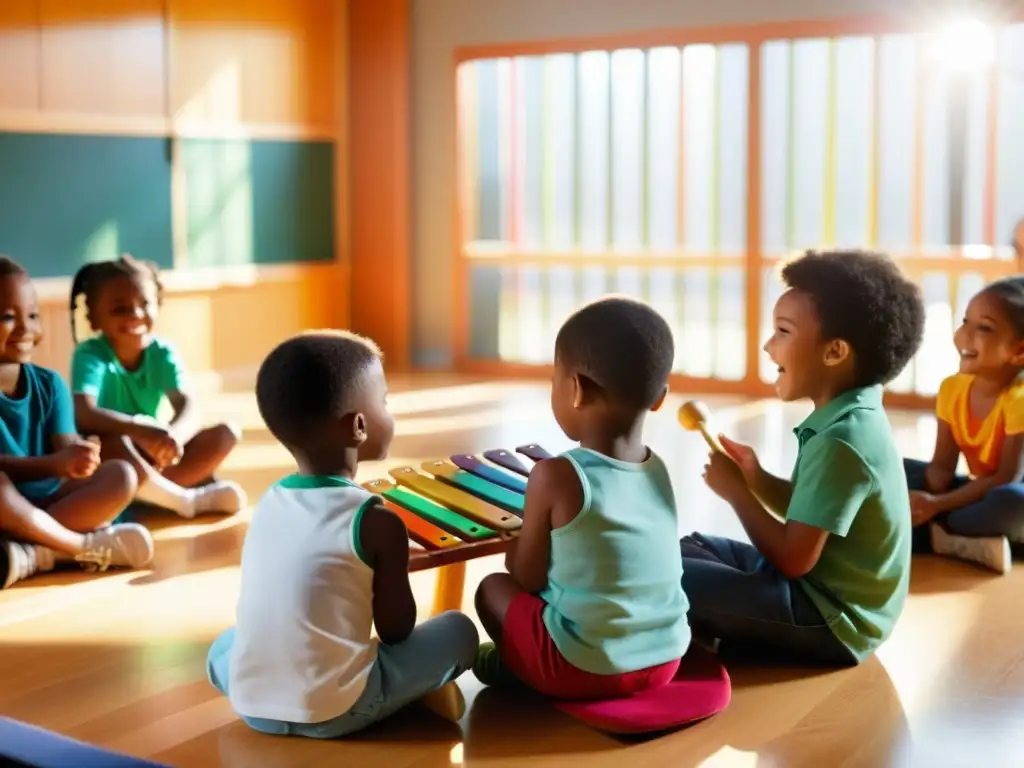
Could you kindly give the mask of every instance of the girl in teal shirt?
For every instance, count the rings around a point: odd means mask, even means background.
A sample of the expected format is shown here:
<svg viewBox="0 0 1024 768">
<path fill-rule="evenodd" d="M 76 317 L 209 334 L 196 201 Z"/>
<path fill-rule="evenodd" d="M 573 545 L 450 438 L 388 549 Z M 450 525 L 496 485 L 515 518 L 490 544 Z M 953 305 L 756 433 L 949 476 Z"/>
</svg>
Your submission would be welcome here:
<svg viewBox="0 0 1024 768">
<path fill-rule="evenodd" d="M 188 392 L 183 367 L 172 345 L 152 333 L 162 298 L 162 286 L 155 266 L 126 255 L 116 260 L 87 264 L 76 273 L 71 290 L 72 334 L 77 339 L 75 315 L 79 296 L 84 296 L 89 324 L 98 335 L 77 344 L 72 361 L 72 384 L 78 428 L 101 436 L 103 456 L 124 459 L 132 465 L 139 479 L 138 499 L 189 518 L 204 512 L 236 513 L 247 504 L 243 490 L 235 483 L 217 480 L 213 475 L 238 442 L 238 431 L 224 423 L 202 429 L 198 423 L 195 397 Z M 174 411 L 170 423 L 162 423 L 157 415 L 166 398 Z"/>
</svg>

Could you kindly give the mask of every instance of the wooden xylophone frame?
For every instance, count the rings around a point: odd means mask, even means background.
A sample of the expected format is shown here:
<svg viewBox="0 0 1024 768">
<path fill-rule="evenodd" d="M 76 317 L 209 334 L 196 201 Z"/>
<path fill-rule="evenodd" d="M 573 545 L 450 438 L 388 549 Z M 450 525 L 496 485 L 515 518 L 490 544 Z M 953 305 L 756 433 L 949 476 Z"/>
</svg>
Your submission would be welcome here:
<svg viewBox="0 0 1024 768">
<path fill-rule="evenodd" d="M 423 547 L 410 553 L 409 572 L 415 572 L 438 568 L 438 578 L 434 597 L 433 614 L 461 608 L 465 583 L 466 561 L 505 552 L 521 529 L 526 480 L 531 469 L 514 454 L 519 454 L 537 462 L 551 455 L 537 444 L 527 444 L 510 451 L 502 449 L 484 451 L 481 455 L 461 454 L 422 463 L 419 469 L 409 466 L 397 467 L 388 471 L 389 477 L 363 482 L 363 488 L 382 497 L 386 506 L 401 517 L 406 524 L 411 540 Z"/>
</svg>

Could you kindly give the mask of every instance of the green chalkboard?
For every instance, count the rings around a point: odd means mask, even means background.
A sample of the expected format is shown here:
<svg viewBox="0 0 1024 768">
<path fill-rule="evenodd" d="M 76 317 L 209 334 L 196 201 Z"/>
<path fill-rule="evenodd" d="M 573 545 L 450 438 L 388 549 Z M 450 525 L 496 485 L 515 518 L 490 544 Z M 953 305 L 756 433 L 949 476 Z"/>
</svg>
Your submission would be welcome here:
<svg viewBox="0 0 1024 768">
<path fill-rule="evenodd" d="M 0 133 L 0 251 L 21 262 L 33 277 L 71 276 L 85 262 L 116 257 L 125 251 L 168 268 L 172 264 L 170 147 L 167 139 L 87 135 Z"/>
<path fill-rule="evenodd" d="M 188 266 L 195 267 L 331 261 L 334 257 L 334 145 L 328 141 L 282 141 L 258 140 L 180 139 L 178 155 L 184 173 L 187 220 Z"/>
</svg>

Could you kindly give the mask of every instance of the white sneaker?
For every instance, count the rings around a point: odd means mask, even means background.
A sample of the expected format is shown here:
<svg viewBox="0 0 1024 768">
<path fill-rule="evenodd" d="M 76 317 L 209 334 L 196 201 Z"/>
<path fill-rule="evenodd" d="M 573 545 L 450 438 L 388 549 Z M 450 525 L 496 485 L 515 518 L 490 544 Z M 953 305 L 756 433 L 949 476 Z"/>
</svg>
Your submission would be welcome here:
<svg viewBox="0 0 1024 768">
<path fill-rule="evenodd" d="M 104 571 L 110 567 L 142 568 L 153 559 L 154 547 L 152 537 L 146 528 L 136 523 L 124 523 L 107 526 L 85 535 L 85 545 L 82 552 L 74 558 L 88 570 Z"/>
<path fill-rule="evenodd" d="M 236 513 L 247 506 L 247 497 L 240 485 L 232 481 L 216 481 L 194 489 L 193 494 L 192 507 L 194 514 L 213 513 Z"/>
<path fill-rule="evenodd" d="M 0 547 L 6 556 L 7 562 L 7 573 L 3 574 L 4 578 L 2 589 L 6 589 L 16 582 L 22 580 L 39 572 L 53 571 L 55 559 L 54 551 L 42 546 L 4 540 L 0 542 Z"/>
<path fill-rule="evenodd" d="M 978 564 L 1004 575 L 1010 572 L 1012 564 L 1012 558 L 1009 540 L 1006 536 L 986 537 L 970 537 L 952 534 L 940 525 L 933 523 L 930 527 L 930 534 L 932 549 L 936 554 L 950 556 Z"/>
</svg>

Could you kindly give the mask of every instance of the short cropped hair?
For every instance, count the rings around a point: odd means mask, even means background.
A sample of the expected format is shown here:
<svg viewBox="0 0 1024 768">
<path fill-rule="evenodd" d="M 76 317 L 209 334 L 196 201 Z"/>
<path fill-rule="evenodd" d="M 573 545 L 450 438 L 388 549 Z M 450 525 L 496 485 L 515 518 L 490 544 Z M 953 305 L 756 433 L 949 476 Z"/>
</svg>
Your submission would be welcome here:
<svg viewBox="0 0 1024 768">
<path fill-rule="evenodd" d="M 1017 339 L 1024 339 L 1024 276 L 1016 275 L 997 280 L 984 287 L 981 293 L 991 293 L 997 297 Z"/>
<path fill-rule="evenodd" d="M 321 330 L 302 333 L 281 343 L 264 360 L 257 375 L 256 398 L 261 417 L 274 437 L 286 446 L 302 447 L 326 420 L 339 417 L 350 411 L 363 384 L 365 371 L 375 361 L 381 359 L 381 351 L 373 341 L 347 331 Z"/>
<path fill-rule="evenodd" d="M 885 254 L 860 250 L 836 250 L 823 252 L 809 251 L 784 265 L 780 276 L 788 287 L 809 295 L 815 305 L 821 326 L 821 334 L 826 340 L 843 339 L 851 346 L 855 356 L 858 386 L 867 386 L 887 383 L 898 376 L 918 350 L 923 340 L 925 313 L 921 289 L 904 276 L 895 262 Z"/>
<path fill-rule="evenodd" d="M 673 335 L 667 322 L 647 304 L 625 297 L 609 296 L 585 305 L 572 314 L 561 327 L 555 341 L 555 358 L 557 363 L 592 380 L 609 395 L 627 406 L 644 409 L 653 407 L 665 389 L 675 356 Z"/>
<path fill-rule="evenodd" d="M 17 262 L 5 255 L 0 255 L 0 277 L 19 276 L 28 276 L 27 271 Z"/>
</svg>

